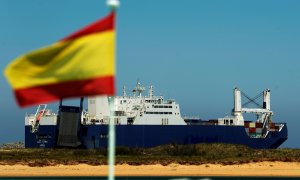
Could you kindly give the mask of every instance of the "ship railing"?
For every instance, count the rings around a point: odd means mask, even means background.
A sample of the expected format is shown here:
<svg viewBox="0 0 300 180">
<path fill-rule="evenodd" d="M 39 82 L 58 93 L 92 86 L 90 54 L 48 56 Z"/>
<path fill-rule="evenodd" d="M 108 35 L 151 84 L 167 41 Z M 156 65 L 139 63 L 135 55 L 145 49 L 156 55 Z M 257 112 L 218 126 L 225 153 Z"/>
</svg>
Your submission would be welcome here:
<svg viewBox="0 0 300 180">
<path fill-rule="evenodd" d="M 269 132 L 268 130 L 264 136 L 262 137 L 265 138 L 268 136 Z"/>
<path fill-rule="evenodd" d="M 182 116 L 183 119 L 187 119 L 196 120 L 200 120 L 201 119 L 200 116 Z"/>
<path fill-rule="evenodd" d="M 175 102 L 175 100 L 174 99 L 170 99 L 166 101 L 167 104 L 171 104 Z"/>
<path fill-rule="evenodd" d="M 276 126 L 280 128 L 276 129 L 272 129 L 268 128 L 266 134 L 262 137 L 265 138 L 268 136 L 269 132 L 279 132 L 284 128 L 285 124 L 286 123 L 274 123 L 276 128 Z"/>
<path fill-rule="evenodd" d="M 58 115 L 51 110 L 51 109 L 46 109 L 43 115 L 44 116 L 48 117 L 49 116 L 54 116 Z M 37 115 L 35 114 L 29 113 L 31 114 L 26 113 L 25 116 L 26 117 L 34 117 Z"/>
<path fill-rule="evenodd" d="M 269 124 L 268 131 L 276 132 L 280 132 L 283 128 L 285 125 L 285 123 L 272 123 L 271 126 Z"/>
<path fill-rule="evenodd" d="M 285 124 L 286 123 L 275 123 L 275 126 L 278 126 L 280 128 L 278 130 L 279 132 L 284 128 Z"/>
</svg>

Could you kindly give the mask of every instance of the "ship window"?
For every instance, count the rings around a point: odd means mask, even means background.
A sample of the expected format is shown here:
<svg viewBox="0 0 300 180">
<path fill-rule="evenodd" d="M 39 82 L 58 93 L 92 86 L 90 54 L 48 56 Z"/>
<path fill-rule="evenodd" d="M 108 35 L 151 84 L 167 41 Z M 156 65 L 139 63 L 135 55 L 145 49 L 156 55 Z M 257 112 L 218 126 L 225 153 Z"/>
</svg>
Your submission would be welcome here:
<svg viewBox="0 0 300 180">
<path fill-rule="evenodd" d="M 116 124 L 120 124 L 120 119 L 118 118 L 116 118 L 115 121 Z"/>
<path fill-rule="evenodd" d="M 125 112 L 123 111 L 115 111 L 114 110 L 113 115 L 118 116 L 125 116 Z"/>
<path fill-rule="evenodd" d="M 230 120 L 230 125 L 234 124 L 233 123 L 233 120 Z"/>
<path fill-rule="evenodd" d="M 155 108 L 167 108 L 167 106 L 152 106 Z"/>
<path fill-rule="evenodd" d="M 168 123 L 168 119 L 166 118 L 162 118 L 162 125 L 167 125 Z"/>
<path fill-rule="evenodd" d="M 125 103 L 126 103 L 126 100 L 122 101 Z"/>
<path fill-rule="evenodd" d="M 134 118 L 127 118 L 127 124 L 129 125 L 133 124 L 134 120 Z"/>
</svg>

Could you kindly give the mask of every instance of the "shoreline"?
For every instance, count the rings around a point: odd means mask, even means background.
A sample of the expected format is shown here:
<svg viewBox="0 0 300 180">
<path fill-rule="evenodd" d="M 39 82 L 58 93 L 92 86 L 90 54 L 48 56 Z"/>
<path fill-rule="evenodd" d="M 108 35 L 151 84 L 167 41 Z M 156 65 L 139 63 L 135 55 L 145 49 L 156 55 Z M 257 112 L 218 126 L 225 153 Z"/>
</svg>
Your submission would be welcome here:
<svg viewBox="0 0 300 180">
<path fill-rule="evenodd" d="M 115 166 L 115 172 L 116 176 L 246 176 L 269 176 L 292 177 L 300 177 L 300 162 L 270 162 L 258 162 L 236 165 L 207 164 L 199 165 L 190 165 L 170 164 L 166 166 L 158 164 L 150 165 L 132 165 L 124 164 Z M 104 165 L 94 166 L 85 164 L 71 165 L 61 165 L 38 167 L 31 167 L 27 165 L 22 165 L 19 164 L 15 165 L 0 165 L 0 177 L 18 177 L 22 176 L 26 177 L 41 176 L 107 176 L 108 166 Z"/>
</svg>

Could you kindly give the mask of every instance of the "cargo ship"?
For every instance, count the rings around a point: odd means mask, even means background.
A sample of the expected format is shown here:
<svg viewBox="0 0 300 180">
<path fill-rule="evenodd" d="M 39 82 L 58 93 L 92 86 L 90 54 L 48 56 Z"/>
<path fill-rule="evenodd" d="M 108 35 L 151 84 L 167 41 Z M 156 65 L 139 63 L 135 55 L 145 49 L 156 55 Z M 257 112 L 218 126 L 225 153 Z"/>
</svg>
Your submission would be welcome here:
<svg viewBox="0 0 300 180">
<path fill-rule="evenodd" d="M 260 105 L 254 101 L 259 97 L 251 98 L 247 97 L 249 101 L 242 104 L 241 95 L 246 95 L 236 87 L 234 90 L 234 106 L 231 115 L 226 117 L 208 120 L 204 120 L 200 118 L 182 117 L 179 104 L 174 100 L 165 100 L 163 96 L 154 96 L 153 85 L 149 86 L 148 93 L 144 95 L 146 88 L 138 81 L 131 94 L 127 95 L 125 86 L 123 92 L 122 96 L 115 96 L 111 97 L 103 96 L 88 97 L 88 110 L 83 110 L 83 98 L 81 98 L 79 106 L 65 106 L 61 100 L 57 113 L 47 109 L 47 104 L 40 104 L 35 114 L 27 114 L 25 117 L 25 148 L 49 148 L 64 147 L 93 149 L 98 148 L 106 148 L 108 145 L 108 126 L 109 122 L 113 122 L 115 126 L 117 146 L 138 147 L 153 147 L 166 144 L 174 144 L 223 143 L 240 144 L 255 148 L 263 149 L 270 148 L 277 148 L 288 138 L 287 123 L 275 123 L 272 121 L 273 113 L 270 107 L 270 90 L 266 89 L 261 94 L 263 101 Z M 251 113 L 255 114 L 255 119 L 251 121 L 244 120 L 243 113 Z M 254 103 L 259 106 L 254 108 L 245 107 L 248 103 Z"/>
</svg>

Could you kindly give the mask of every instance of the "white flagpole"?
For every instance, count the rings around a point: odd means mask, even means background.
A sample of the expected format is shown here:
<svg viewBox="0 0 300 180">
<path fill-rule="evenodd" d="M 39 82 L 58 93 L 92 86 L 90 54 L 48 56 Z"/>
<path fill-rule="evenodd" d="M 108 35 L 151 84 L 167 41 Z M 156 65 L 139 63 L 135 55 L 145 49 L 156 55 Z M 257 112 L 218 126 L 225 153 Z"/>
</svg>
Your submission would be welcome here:
<svg viewBox="0 0 300 180">
<path fill-rule="evenodd" d="M 108 180 L 114 180 L 115 178 L 115 130 L 114 119 L 111 117 L 112 115 L 114 99 L 112 96 L 109 100 L 110 108 L 109 128 L 109 132 L 108 134 L 109 138 L 108 157 L 108 166 L 109 164 L 108 173 Z M 118 6 L 120 5 L 119 0 L 107 0 L 107 5 L 113 10 L 111 11 L 115 11 Z M 115 51 L 116 53 L 116 48 Z M 116 59 L 116 54 L 115 57 Z"/>
</svg>

